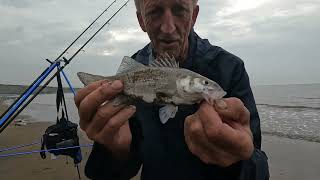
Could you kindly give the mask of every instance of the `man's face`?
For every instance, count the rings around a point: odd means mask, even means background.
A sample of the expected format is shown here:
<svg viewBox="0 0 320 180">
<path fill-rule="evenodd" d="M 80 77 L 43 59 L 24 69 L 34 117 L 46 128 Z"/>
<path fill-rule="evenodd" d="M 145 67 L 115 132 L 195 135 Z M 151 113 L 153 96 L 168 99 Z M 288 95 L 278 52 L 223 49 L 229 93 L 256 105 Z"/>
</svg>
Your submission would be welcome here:
<svg viewBox="0 0 320 180">
<path fill-rule="evenodd" d="M 140 25 L 143 31 L 147 32 L 157 54 L 168 53 L 169 55 L 173 55 L 176 59 L 183 60 L 186 58 L 188 51 L 188 38 L 190 31 L 194 24 L 198 15 L 199 7 L 193 5 L 193 0 L 142 0 L 141 5 L 141 12 L 138 12 L 137 14 Z"/>
</svg>

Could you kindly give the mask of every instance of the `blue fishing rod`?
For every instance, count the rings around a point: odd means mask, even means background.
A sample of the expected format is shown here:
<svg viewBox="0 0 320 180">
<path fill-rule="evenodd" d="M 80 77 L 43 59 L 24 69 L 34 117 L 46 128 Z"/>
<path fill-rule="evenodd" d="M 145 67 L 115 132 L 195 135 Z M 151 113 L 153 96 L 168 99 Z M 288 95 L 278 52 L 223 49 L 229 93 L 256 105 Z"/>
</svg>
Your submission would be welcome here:
<svg viewBox="0 0 320 180">
<path fill-rule="evenodd" d="M 17 104 L 20 99 L 24 99 L 22 102 L 26 101 L 25 100 L 24 96 L 29 96 L 29 90 L 35 86 L 36 87 L 40 86 L 39 85 L 39 81 L 41 84 L 44 75 L 45 78 L 54 68 L 54 65 L 56 68 L 57 64 L 53 63 L 47 59 L 46 60 L 51 63 L 51 66 L 46 68 L 38 78 L 22 93 L 11 105 L 1 116 L 0 119 L 0 128 L 2 124 L 1 121 L 6 114 L 12 109 L 16 109 L 15 105 L 17 105 Z M 55 59 L 55 63 L 56 62 L 72 47 L 75 43 L 99 18 L 117 1 L 115 0 L 96 18 L 76 39 Z M 6 117 L 4 120 L 4 122 L 6 118 L 7 119 Z M 33 92 L 32 89 L 31 91 Z"/>
<path fill-rule="evenodd" d="M 8 112 L 9 110 L 13 108 L 13 107 L 24 95 L 28 94 L 28 91 L 34 86 L 38 86 L 39 79 L 41 82 L 41 78 L 44 76 L 46 76 L 55 68 L 52 66 L 56 66 L 57 65 L 53 63 L 47 59 L 46 60 L 51 63 L 51 66 L 46 68 L 38 78 L 22 93 L 11 105 L 1 116 L 0 118 L 2 119 Z M 117 1 L 115 0 L 97 17 L 77 38 L 55 59 L 55 62 L 59 60 L 75 43 L 98 19 Z M 0 122 L 0 127 L 1 125 L 1 120 Z"/>
<path fill-rule="evenodd" d="M 67 59 L 64 57 L 60 59 L 67 51 L 85 32 L 116 2 L 116 0 L 115 0 L 87 27 L 64 51 L 62 52 L 54 62 L 49 61 L 51 60 L 46 59 L 47 61 L 51 63 L 50 67 L 45 70 L 32 84 L 6 111 L 1 117 L 0 124 L 0 133 L 8 126 L 35 97 L 58 75 L 58 73 L 62 72 L 65 77 L 66 77 L 63 72 L 63 70 L 80 51 L 110 22 L 120 11 L 124 6 L 126 6 L 129 1 L 129 0 L 124 3 L 111 17 L 103 24 L 101 28 L 89 38 L 86 42 L 71 58 Z M 39 86 L 44 80 L 56 67 L 57 71 L 43 86 Z M 18 109 L 22 104 L 32 93 L 34 93 L 32 97 L 18 110 Z M 61 61 L 62 62 L 66 63 L 64 65 L 60 67 L 60 65 Z M 68 80 L 66 79 L 69 85 L 70 85 Z M 33 91 L 37 90 L 35 93 Z"/>
</svg>

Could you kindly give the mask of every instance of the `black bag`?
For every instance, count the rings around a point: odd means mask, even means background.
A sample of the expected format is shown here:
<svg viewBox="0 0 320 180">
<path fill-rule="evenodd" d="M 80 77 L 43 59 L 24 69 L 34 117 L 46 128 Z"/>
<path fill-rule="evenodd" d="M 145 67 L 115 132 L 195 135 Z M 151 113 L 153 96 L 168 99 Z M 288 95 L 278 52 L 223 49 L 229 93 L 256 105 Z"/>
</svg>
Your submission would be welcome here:
<svg viewBox="0 0 320 180">
<path fill-rule="evenodd" d="M 57 156 L 60 155 L 64 155 L 69 156 L 73 159 L 75 164 L 76 164 L 80 163 L 82 159 L 80 147 L 72 148 L 69 147 L 79 146 L 79 139 L 77 133 L 77 127 L 78 125 L 69 121 L 64 118 L 66 117 L 62 117 L 57 124 L 50 126 L 46 129 L 45 133 L 43 136 L 43 138 L 41 150 L 44 150 L 45 146 L 49 151 L 49 152 Z M 46 157 L 45 152 L 40 152 L 41 156 L 44 160 Z M 51 149 L 59 149 L 57 150 L 49 150 Z"/>
<path fill-rule="evenodd" d="M 67 111 L 63 90 L 60 75 L 59 73 L 57 76 L 58 85 L 56 101 L 57 111 L 57 120 L 56 124 L 49 126 L 46 130 L 43 136 L 41 150 L 47 149 L 51 153 L 57 156 L 60 155 L 64 155 L 69 156 L 73 159 L 75 164 L 80 163 L 82 159 L 81 150 L 79 146 L 79 138 L 77 133 L 77 129 L 78 125 L 69 121 Z M 43 150 L 40 154 L 44 160 L 47 156 Z M 59 118 L 60 104 L 61 104 L 62 113 L 61 118 Z"/>
</svg>

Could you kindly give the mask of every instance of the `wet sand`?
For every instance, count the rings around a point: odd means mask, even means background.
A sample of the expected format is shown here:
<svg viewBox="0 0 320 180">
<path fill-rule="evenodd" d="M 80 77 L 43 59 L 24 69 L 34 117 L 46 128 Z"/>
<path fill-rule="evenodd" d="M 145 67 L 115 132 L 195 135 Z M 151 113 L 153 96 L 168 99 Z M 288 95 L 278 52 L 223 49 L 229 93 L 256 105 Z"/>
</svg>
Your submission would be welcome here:
<svg viewBox="0 0 320 180">
<path fill-rule="evenodd" d="M 34 154 L 16 156 L 10 157 L 0 158 L 0 180 L 19 180 L 24 179 L 43 180 L 41 179 L 52 180 L 62 179 L 71 180 L 79 180 L 77 170 L 74 166 L 73 159 L 62 156 L 57 156 L 57 159 L 52 159 L 50 154 L 46 152 L 46 159 L 42 159 L 39 153 L 32 153 Z M 7 148 L 25 144 L 29 144 L 36 141 L 40 141 L 41 137 L 48 126 L 52 125 L 54 123 L 42 122 L 29 123 L 25 126 L 16 126 L 14 121 L 0 134 L 0 150 Z M 81 178 L 83 180 L 87 179 L 84 174 L 84 170 L 85 164 L 91 151 L 91 148 L 81 148 L 83 159 L 81 163 L 79 163 L 79 167 Z M 41 149 L 41 144 L 38 144 L 22 148 L 15 150 L 3 152 L 1 154 L 39 150 Z M 80 129 L 78 133 L 81 145 L 92 143 Z M 6 106 L 2 104 L 0 98 L 0 114 L 6 110 Z M 33 120 L 28 117 L 28 122 Z M 136 177 L 134 180 L 138 180 Z"/>
<path fill-rule="evenodd" d="M 282 138 L 276 136 L 264 135 L 263 138 L 263 147 L 267 154 L 269 159 L 269 167 L 271 175 L 271 180 L 316 180 L 320 179 L 320 143 L 312 142 L 301 140 Z"/>
<path fill-rule="evenodd" d="M 54 160 L 51 160 L 51 155 L 46 152 L 47 158 L 42 160 L 39 153 L 32 153 L 34 154 L 16 156 L 3 158 L 0 158 L 0 179 L 6 180 L 35 179 L 46 179 L 50 180 L 59 179 L 78 179 L 78 175 L 72 159 L 65 156 L 58 156 L 58 158 Z M 0 134 L 0 149 L 12 147 L 25 144 L 29 144 L 40 140 L 42 135 L 47 127 L 51 125 L 52 123 L 43 122 L 39 123 L 31 123 L 24 126 L 16 126 L 14 121 Z M 84 175 L 84 165 L 87 159 L 91 149 L 85 148 L 87 149 L 82 149 L 83 160 L 79 165 L 80 173 L 82 179 L 86 179 Z M 23 152 L 41 149 L 41 144 L 36 144 L 31 146 L 22 148 L 16 150 L 8 151 L 0 153 L 1 154 L 5 154 L 19 152 Z M 91 143 L 87 138 L 79 133 L 80 141 L 81 144 L 87 144 Z M 2 103 L 2 99 L 0 99 L 0 114 L 6 110 L 7 106 Z M 26 119 L 30 120 L 30 117 Z"/>
<path fill-rule="evenodd" d="M 46 153 L 47 157 L 46 159 L 42 159 L 39 153 L 33 153 L 35 154 L 16 156 L 12 157 L 0 158 L 0 179 L 20 180 L 21 179 L 46 179 L 50 180 L 63 179 L 78 179 L 77 169 L 74 167 L 73 160 L 69 157 L 66 162 L 66 156 L 58 156 L 58 158 L 52 161 L 50 153 Z M 35 123 L 25 126 L 20 126 L 10 125 L 0 136 L 0 149 L 24 144 L 28 144 L 36 141 L 40 139 L 45 130 L 50 124 L 48 123 Z M 83 173 L 84 171 L 84 166 L 90 152 L 90 148 L 82 148 L 83 161 L 79 165 L 80 170 L 82 179 L 86 179 Z M 18 150 L 8 151 L 0 154 L 18 152 L 25 151 L 40 150 L 41 146 L 40 144 L 38 144 L 28 147 L 22 148 Z M 87 144 L 92 143 L 82 136 L 80 134 L 80 144 Z"/>
<path fill-rule="evenodd" d="M 320 179 L 320 144 L 301 140 L 296 140 L 267 135 L 263 135 L 263 148 L 269 158 L 269 163 L 272 180 L 315 180 Z M 34 154 L 10 157 L 4 158 L 0 158 L 0 179 L 20 180 L 21 179 L 46 179 L 50 180 L 63 179 L 78 179 L 77 171 L 73 164 L 72 159 L 68 157 L 68 162 L 67 164 L 65 156 L 59 156 L 56 160 L 51 160 L 50 154 L 46 152 L 47 158 L 43 160 L 38 153 Z M 4 131 L 0 135 L 0 149 L 23 144 L 27 144 L 40 139 L 45 130 L 51 123 L 33 123 L 26 126 L 16 126 L 12 124 Z M 87 179 L 84 175 L 84 166 L 91 150 L 90 148 L 83 148 L 82 151 L 83 159 L 79 166 L 82 179 Z M 81 131 L 79 133 L 81 145 L 91 143 Z M 18 151 L 40 150 L 40 144 L 29 147 L 20 149 Z M 6 108 L 0 105 L 0 113 Z M 134 180 L 138 180 L 139 178 L 135 176 Z"/>
</svg>

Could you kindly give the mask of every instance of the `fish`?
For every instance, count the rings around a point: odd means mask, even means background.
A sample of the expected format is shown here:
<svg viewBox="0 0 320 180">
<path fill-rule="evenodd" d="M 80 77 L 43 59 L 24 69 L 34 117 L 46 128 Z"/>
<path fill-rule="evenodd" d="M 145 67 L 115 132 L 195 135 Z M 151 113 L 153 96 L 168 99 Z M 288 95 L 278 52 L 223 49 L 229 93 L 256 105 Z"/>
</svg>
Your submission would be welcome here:
<svg viewBox="0 0 320 180">
<path fill-rule="evenodd" d="M 107 80 L 111 82 L 115 80 L 122 80 L 124 88 L 122 94 L 115 98 L 114 104 L 123 104 L 136 101 L 134 100 L 142 100 L 147 103 L 153 103 L 162 106 L 159 110 L 159 119 L 164 125 L 169 119 L 174 118 L 178 110 L 178 105 L 190 105 L 198 103 L 204 100 L 213 105 L 215 100 L 223 98 L 227 93 L 221 88 L 219 84 L 210 79 L 190 70 L 179 67 L 179 62 L 175 60 L 175 58 L 166 54 L 160 56 L 147 66 L 136 61 L 128 56 L 124 56 L 116 74 L 113 76 L 104 76 L 91 74 L 83 72 L 78 72 L 77 75 L 80 80 L 85 86 L 93 82 L 101 80 Z"/>
</svg>

